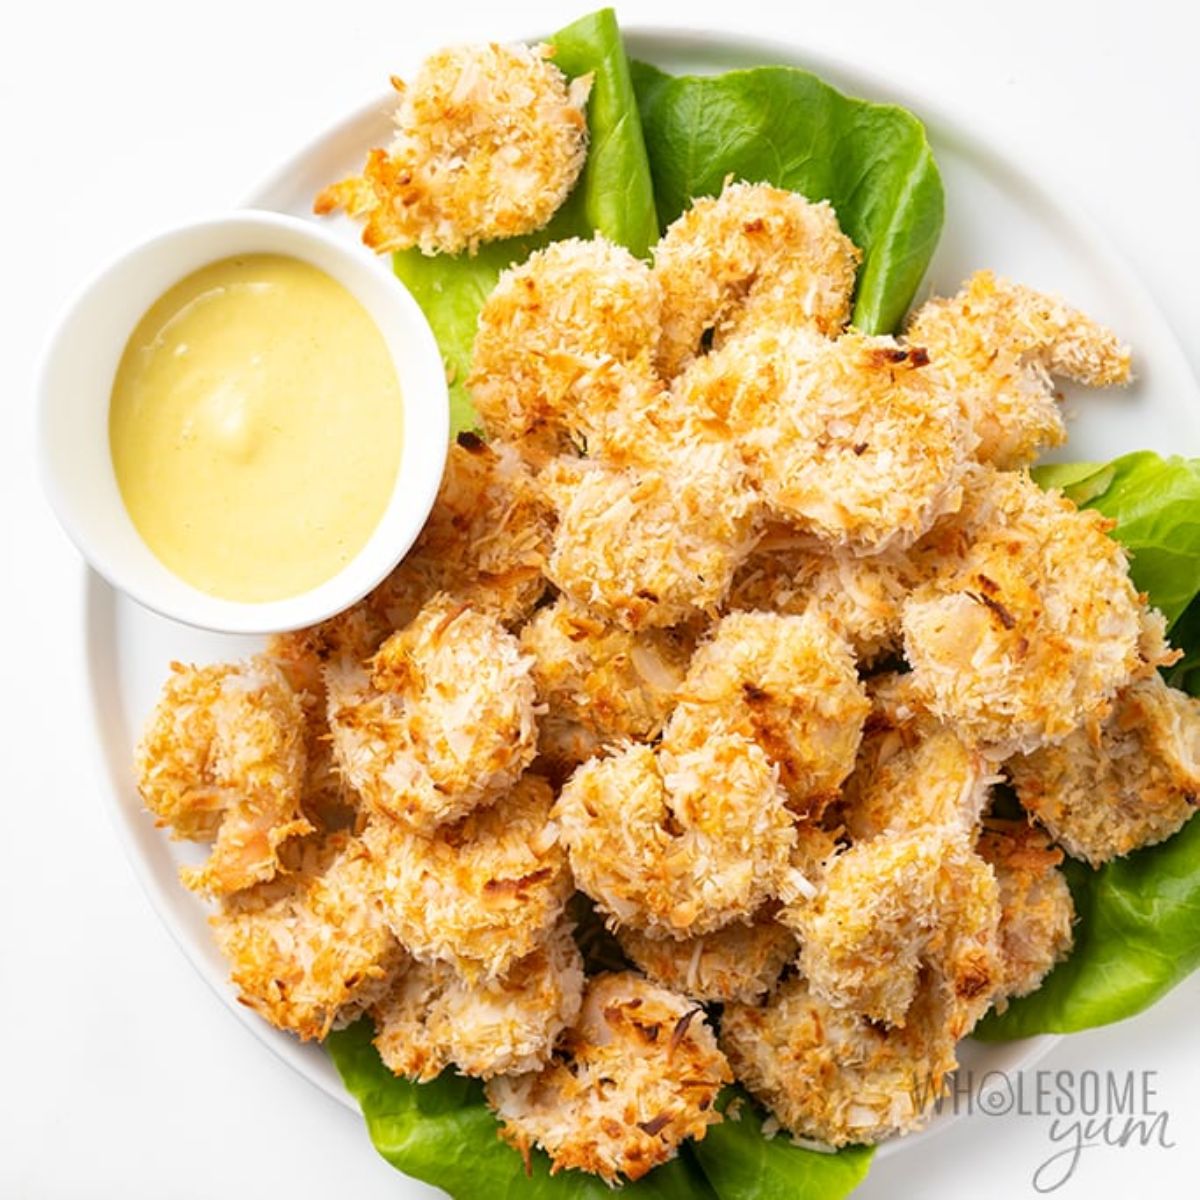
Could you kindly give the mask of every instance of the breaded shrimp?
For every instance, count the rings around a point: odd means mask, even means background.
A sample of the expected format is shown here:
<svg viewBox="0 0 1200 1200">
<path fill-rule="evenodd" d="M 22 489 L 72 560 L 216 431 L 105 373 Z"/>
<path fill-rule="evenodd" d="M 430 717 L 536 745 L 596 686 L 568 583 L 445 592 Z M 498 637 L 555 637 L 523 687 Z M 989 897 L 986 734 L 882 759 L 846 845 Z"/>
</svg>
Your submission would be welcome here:
<svg viewBox="0 0 1200 1200">
<path fill-rule="evenodd" d="M 874 1143 L 892 1135 L 910 1132 L 924 1124 L 945 1089 L 946 1076 L 956 1068 L 955 1038 L 946 1019 L 944 993 L 934 982 L 923 981 L 903 1027 L 884 1028 L 844 1008 L 832 1006 L 813 992 L 803 978 L 788 979 L 763 1005 L 732 1004 L 726 1007 L 721 1022 L 721 1044 L 737 1078 L 794 1135 L 839 1147 L 851 1143 Z"/>
<path fill-rule="evenodd" d="M 759 612 L 742 612 L 725 615 L 695 654 L 679 694 L 679 703 L 664 733 L 664 745 L 676 750 L 703 745 L 714 726 L 730 729 L 756 742 L 779 769 L 779 776 L 796 812 L 817 816 L 834 797 L 853 768 L 869 704 L 848 645 L 817 612 L 796 616 Z"/>
<path fill-rule="evenodd" d="M 566 198 L 586 159 L 587 125 L 584 108 L 591 85 L 590 74 L 569 82 L 550 60 L 554 52 L 550 46 L 480 44 L 446 49 L 426 59 L 411 85 L 391 79 L 401 98 L 395 113 L 396 137 L 388 150 L 371 150 L 362 177 L 351 177 L 320 192 L 313 209 L 322 215 L 341 208 L 364 222 L 363 241 L 379 253 L 418 246 L 424 254 L 474 252 L 480 242 L 527 234 L 544 227 Z"/>
<path fill-rule="evenodd" d="M 428 835 L 408 831 L 401 824 L 381 817 L 370 823 L 363 837 L 380 871 L 380 898 L 387 921 L 403 944 L 421 961 L 447 961 L 466 980 L 501 977 L 513 963 L 534 951 L 555 924 L 572 890 L 565 852 L 558 842 L 558 830 L 549 820 L 553 794 L 547 782 L 535 775 L 525 775 L 500 800 Z"/>
<path fill-rule="evenodd" d="M 769 324 L 806 325 L 823 335 L 836 336 L 847 323 L 860 252 L 840 230 L 835 213 L 826 200 L 815 204 L 799 194 L 758 183 L 727 183 L 719 197 L 701 197 L 667 229 L 654 251 L 654 271 L 663 291 L 663 333 L 658 362 L 663 378 L 672 378 L 700 352 L 707 332 L 711 331 L 713 345 L 718 348 L 739 332 Z"/>
<path fill-rule="evenodd" d="M 679 938 L 707 933 L 754 913 L 765 901 L 790 889 L 790 853 L 797 838 L 777 772 L 759 746 L 744 735 L 714 728 L 705 744 L 678 754 L 633 744 L 581 765 L 564 787 L 554 810 L 578 887 L 595 901 L 613 927 L 624 926 Z"/>
<path fill-rule="evenodd" d="M 323 1039 L 330 1029 L 349 1023 L 381 996 L 394 972 L 403 969 L 408 958 L 387 927 L 375 897 L 374 868 L 360 841 L 341 831 L 321 840 L 311 839 L 289 846 L 289 873 L 226 899 L 222 910 L 210 919 L 218 945 L 230 963 L 232 980 L 239 990 L 239 1000 L 277 1027 L 295 1032 L 303 1039 Z"/>
<path fill-rule="evenodd" d="M 736 922 L 711 933 L 688 939 L 654 938 L 634 929 L 619 930 L 618 941 L 627 957 L 654 982 L 700 1002 L 754 1002 L 773 988 L 787 963 L 794 959 L 799 947 L 794 933 L 763 912 L 748 923 Z"/>
<path fill-rule="evenodd" d="M 684 679 L 694 640 L 686 630 L 649 630 L 639 635 L 609 624 L 564 595 L 550 605 L 539 610 L 520 633 L 521 649 L 534 657 L 533 675 L 540 701 L 562 726 L 569 721 L 582 726 L 602 742 L 626 739 L 648 740 L 658 734 L 672 708 L 675 693 Z"/>
<path fill-rule="evenodd" d="M 374 1042 L 384 1063 L 395 1073 L 424 1083 L 452 1064 L 461 1074 L 487 1079 L 499 1074 L 516 1074 L 541 1069 L 548 1061 L 557 1038 L 578 1016 L 584 984 L 582 960 L 568 925 L 562 925 L 539 947 L 512 965 L 501 978 L 466 983 L 446 964 L 413 963 L 397 976 L 387 995 L 370 1010 L 377 1031 Z"/>
<path fill-rule="evenodd" d="M 1079 510 L 1059 492 L 1040 490 L 1025 473 L 978 468 L 970 486 L 979 493 L 971 501 L 977 533 L 961 555 L 944 560 L 942 572 L 912 594 L 903 611 L 905 654 L 913 668 L 910 684 L 917 700 L 969 741 L 985 745 L 995 758 L 1057 742 L 1086 722 L 1105 716 L 1115 692 L 1141 669 L 1142 607 L 1129 577 L 1126 551 L 1106 534 L 1112 524 L 1093 510 Z"/>
<path fill-rule="evenodd" d="M 675 1156 L 683 1140 L 704 1138 L 708 1126 L 721 1120 L 714 1103 L 720 1087 L 732 1078 L 701 1008 L 633 973 L 601 974 L 589 981 L 578 1021 L 565 1035 L 561 1056 L 536 1073 L 495 1078 L 486 1085 L 486 1097 L 502 1123 L 501 1136 L 527 1157 L 535 1144 L 550 1154 L 553 1172 L 573 1168 L 591 1171 L 615 1186 L 623 1175 L 633 1181 Z"/>
<path fill-rule="evenodd" d="M 146 807 L 180 839 L 214 842 L 210 857 L 202 867 L 181 869 L 181 879 L 190 889 L 217 895 L 228 894 L 272 878 L 279 869 L 279 849 L 287 841 L 313 831 L 302 811 L 306 732 L 303 706 L 281 671 L 270 660 L 262 657 L 243 663 L 189 668 L 175 662 L 135 753 L 137 788 Z"/>
<path fill-rule="evenodd" d="M 1040 450 L 1066 441 L 1065 426 L 1050 376 L 1062 376 L 1096 388 L 1129 382 L 1130 350 L 1116 335 L 1058 299 L 999 278 L 984 269 L 969 278 L 955 297 L 927 302 L 911 319 L 905 336 L 910 345 L 923 347 L 931 357 L 931 369 L 946 380 L 979 437 L 978 459 L 1005 469 L 1031 464 Z"/>
<path fill-rule="evenodd" d="M 992 865 L 997 879 L 1001 907 L 1000 944 L 1002 963 L 1001 984 L 994 1001 L 997 1011 L 1004 1011 L 1009 999 L 1035 992 L 1052 968 L 1069 954 L 1073 942 L 1074 904 L 1064 875 L 1058 868 L 1063 856 L 1061 851 L 1050 847 L 1046 833 L 1022 822 L 1010 822 L 990 818 L 978 841 L 977 852 Z"/>
<path fill-rule="evenodd" d="M 532 661 L 499 621 L 447 596 L 436 596 L 407 628 L 391 636 L 371 660 L 371 671 L 337 660 L 326 669 L 330 729 L 339 769 L 372 810 L 427 832 L 493 801 L 518 778 L 536 754 L 536 694 L 530 672 Z"/>
<path fill-rule="evenodd" d="M 1005 763 L 1021 803 L 1073 857 L 1084 859 L 1094 866 L 1170 837 L 1192 817 L 1200 800 L 1200 701 L 1168 686 L 1157 673 L 1133 684 L 1118 696 L 1112 713 L 1096 733 L 1084 727 L 1058 744 Z"/>
<path fill-rule="evenodd" d="M 654 403 L 661 389 L 654 376 L 653 355 L 660 331 L 661 294 L 649 267 L 626 250 L 598 235 L 589 241 L 570 239 L 553 243 L 503 273 L 481 309 L 467 388 L 490 436 L 512 439 L 522 452 L 535 459 L 548 453 L 570 451 L 597 438 L 615 413 Z"/>
<path fill-rule="evenodd" d="M 802 945 L 800 964 L 816 997 L 889 1025 L 902 1025 L 916 994 L 921 969 L 929 968 L 952 997 L 963 1036 L 986 1010 L 1000 978 L 998 931 L 1000 912 L 996 880 L 990 867 L 974 853 L 972 837 L 950 827 L 928 827 L 910 834 L 881 836 L 853 846 L 829 864 L 817 898 L 784 914 L 798 932 Z"/>
</svg>

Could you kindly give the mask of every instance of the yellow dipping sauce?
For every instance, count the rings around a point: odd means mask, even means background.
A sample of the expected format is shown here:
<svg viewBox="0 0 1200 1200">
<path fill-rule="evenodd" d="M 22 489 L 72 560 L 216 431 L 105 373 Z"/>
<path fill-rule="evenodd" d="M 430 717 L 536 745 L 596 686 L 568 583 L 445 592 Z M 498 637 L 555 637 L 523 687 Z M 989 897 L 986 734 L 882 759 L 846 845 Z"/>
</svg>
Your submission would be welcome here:
<svg viewBox="0 0 1200 1200">
<path fill-rule="evenodd" d="M 108 422 L 115 476 L 131 519 L 148 546 L 166 566 L 198 589 L 229 600 L 259 602 L 294 596 L 331 578 L 363 548 L 383 514 L 393 491 L 402 445 L 402 402 L 394 365 L 381 332 L 359 302 L 338 282 L 308 262 L 260 253 L 215 262 L 178 282 L 150 308 L 131 335 L 116 373 Z"/>
</svg>

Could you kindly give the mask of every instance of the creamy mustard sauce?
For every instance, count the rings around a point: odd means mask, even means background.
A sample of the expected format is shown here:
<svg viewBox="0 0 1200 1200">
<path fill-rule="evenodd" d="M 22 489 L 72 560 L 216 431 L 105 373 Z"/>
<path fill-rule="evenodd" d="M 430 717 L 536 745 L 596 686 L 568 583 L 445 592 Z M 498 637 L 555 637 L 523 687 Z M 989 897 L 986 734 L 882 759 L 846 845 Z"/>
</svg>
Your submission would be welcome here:
<svg viewBox="0 0 1200 1200">
<path fill-rule="evenodd" d="M 131 519 L 148 546 L 168 568 L 204 592 L 237 601 L 268 601 L 296 595 L 331 578 L 363 548 L 385 510 L 395 484 L 402 442 L 402 404 L 397 376 L 384 338 L 364 308 L 343 286 L 314 266 L 286 256 L 246 255 L 215 262 L 178 282 L 148 310 L 129 339 L 116 374 L 110 406 L 109 437 L 116 479 Z"/>
</svg>

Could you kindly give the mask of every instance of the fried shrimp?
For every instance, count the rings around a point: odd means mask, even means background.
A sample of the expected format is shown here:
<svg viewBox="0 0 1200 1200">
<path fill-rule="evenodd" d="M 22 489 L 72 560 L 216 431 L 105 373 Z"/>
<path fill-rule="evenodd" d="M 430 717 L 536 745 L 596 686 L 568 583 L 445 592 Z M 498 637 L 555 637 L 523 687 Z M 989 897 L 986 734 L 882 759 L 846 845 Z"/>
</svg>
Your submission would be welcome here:
<svg viewBox="0 0 1200 1200">
<path fill-rule="evenodd" d="M 1069 854 L 1097 866 L 1141 847 L 1166 840 L 1193 817 L 1200 795 L 1200 701 L 1170 687 L 1155 673 L 1133 684 L 1118 696 L 1112 712 L 1097 733 L 1080 729 L 1057 745 L 1005 763 L 1022 805 Z"/>
<path fill-rule="evenodd" d="M 954 1036 L 945 1018 L 945 999 L 939 987 L 927 982 L 920 988 L 903 1027 L 884 1028 L 844 1008 L 832 1006 L 814 993 L 803 978 L 789 979 L 761 1006 L 734 1004 L 726 1006 L 721 1023 L 721 1044 L 738 1079 L 794 1136 L 815 1139 L 832 1146 L 874 1142 L 921 1127 L 944 1091 L 945 1078 L 957 1067 Z"/>
<path fill-rule="evenodd" d="M 728 1066 L 699 1007 L 631 972 L 599 975 L 588 982 L 579 1019 L 565 1035 L 561 1054 L 539 1072 L 493 1079 L 486 1086 L 487 1099 L 502 1123 L 501 1136 L 528 1158 L 532 1146 L 540 1146 L 551 1156 L 553 1172 L 573 1168 L 594 1172 L 614 1186 L 622 1176 L 635 1181 L 656 1166 L 674 1157 L 685 1138 L 704 1139 L 708 1126 L 721 1120 L 714 1103 L 721 1085 L 732 1081 Z"/>
<path fill-rule="evenodd" d="M 548 820 L 554 795 L 544 779 L 526 774 L 499 800 L 452 825 L 444 825 L 429 835 L 408 831 L 400 823 L 381 818 L 369 825 L 363 837 L 380 871 L 379 895 L 387 921 L 402 943 L 421 961 L 447 961 L 466 980 L 501 977 L 513 963 L 533 952 L 556 922 L 572 890 L 565 853 L 559 843 L 557 828 Z"/>
<path fill-rule="evenodd" d="M 1063 852 L 1050 847 L 1049 840 L 1043 832 L 1022 822 L 1007 822 L 994 819 L 989 820 L 977 844 L 978 853 L 992 865 L 997 879 L 1001 909 L 1000 942 L 1002 965 L 1001 984 L 995 998 L 996 1011 L 1003 1011 L 1009 999 L 1023 996 L 1037 989 L 1049 971 L 1071 951 L 1074 907 L 1064 874 L 1058 869 Z"/>
<path fill-rule="evenodd" d="M 986 745 L 994 757 L 1056 743 L 1086 722 L 1105 716 L 1115 692 L 1141 669 L 1142 607 L 1129 577 L 1126 551 L 1107 535 L 1111 523 L 1093 510 L 1079 510 L 1060 493 L 1043 491 L 1025 474 L 980 469 L 973 482 L 976 536 L 959 558 L 947 560 L 938 576 L 918 589 L 903 608 L 905 654 L 912 667 L 911 685 L 917 699 L 969 741 Z"/>
<path fill-rule="evenodd" d="M 649 630 L 638 635 L 607 623 L 564 595 L 536 613 L 520 633 L 521 648 L 535 659 L 532 671 L 540 700 L 563 728 L 574 723 L 594 735 L 597 742 L 626 739 L 647 740 L 658 734 L 671 710 L 675 693 L 683 681 L 694 639 L 684 630 Z"/>
<path fill-rule="evenodd" d="M 1129 382 L 1131 352 L 1113 333 L 1057 299 L 996 277 L 986 269 L 973 275 L 954 298 L 927 302 L 912 318 L 905 336 L 911 345 L 923 347 L 932 358 L 932 369 L 945 378 L 979 437 L 978 459 L 1006 469 L 1030 464 L 1041 449 L 1063 443 L 1067 432 L 1050 377 L 1059 376 L 1099 388 Z"/>
<path fill-rule="evenodd" d="M 748 923 L 736 922 L 714 932 L 689 939 L 655 938 L 633 929 L 621 930 L 617 936 L 623 951 L 651 980 L 675 992 L 701 1002 L 754 1002 L 773 988 L 788 962 L 795 958 L 798 948 L 795 933 L 763 913 Z"/>
<path fill-rule="evenodd" d="M 168 825 L 179 839 L 213 842 L 212 852 L 203 867 L 181 869 L 181 879 L 190 889 L 217 895 L 228 894 L 272 878 L 280 868 L 279 849 L 289 840 L 313 831 L 302 810 L 305 774 L 306 727 L 303 706 L 281 671 L 265 656 L 244 663 L 191 668 L 175 663 L 136 750 L 135 769 L 139 794 L 160 825 Z"/>
<path fill-rule="evenodd" d="M 1000 912 L 996 880 L 990 867 L 972 851 L 972 838 L 953 828 L 931 827 L 913 833 L 880 837 L 853 846 L 830 863 L 817 898 L 785 914 L 799 933 L 802 945 L 800 964 L 816 997 L 888 1025 L 903 1025 L 914 999 L 922 969 L 929 969 L 948 990 L 964 1035 L 987 1008 L 1000 977 L 998 930 Z"/>
<path fill-rule="evenodd" d="M 324 215 L 341 208 L 364 223 L 363 242 L 379 253 L 418 247 L 424 254 L 474 252 L 480 242 L 528 234 L 545 226 L 566 198 L 585 163 L 588 131 L 584 109 L 591 84 L 590 74 L 569 82 L 550 60 L 554 51 L 548 46 L 480 44 L 446 49 L 426 59 L 411 85 L 392 77 L 400 99 L 394 117 L 397 134 L 388 150 L 372 149 L 361 177 L 348 178 L 321 191 L 313 207 Z"/>
<path fill-rule="evenodd" d="M 651 403 L 661 389 L 654 378 L 653 355 L 660 331 L 661 294 L 649 267 L 623 248 L 599 236 L 587 241 L 571 239 L 554 243 L 503 273 L 481 309 L 467 386 L 490 436 L 517 439 L 526 453 L 568 451 L 602 433 L 613 413 Z"/>
<path fill-rule="evenodd" d="M 584 984 L 582 959 L 567 925 L 561 925 L 543 946 L 511 965 L 503 977 L 466 984 L 448 965 L 415 963 L 397 975 L 389 991 L 370 1011 L 377 1031 L 374 1042 L 384 1063 L 395 1073 L 424 1083 L 452 1064 L 461 1074 L 482 1078 L 535 1071 L 546 1065 L 557 1038 L 578 1016 Z"/>
<path fill-rule="evenodd" d="M 663 292 L 663 332 L 658 362 L 663 378 L 671 379 L 699 353 L 708 332 L 717 348 L 739 332 L 766 325 L 807 325 L 821 335 L 836 336 L 846 324 L 860 253 L 841 230 L 829 202 L 812 203 L 802 195 L 763 184 L 728 183 L 718 197 L 701 197 L 667 229 L 654 251 L 654 271 Z"/>
<path fill-rule="evenodd" d="M 239 1000 L 278 1028 L 290 1030 L 304 1039 L 323 1039 L 330 1029 L 349 1023 L 381 996 L 394 972 L 403 968 L 408 958 L 391 934 L 374 899 L 373 865 L 361 843 L 343 831 L 322 840 L 306 839 L 289 847 L 289 873 L 226 899 L 221 911 L 210 919 L 218 945 L 230 964 L 232 980 L 239 990 Z"/>
<path fill-rule="evenodd" d="M 371 809 L 426 832 L 493 801 L 520 776 L 536 754 L 536 696 L 530 673 L 532 659 L 522 654 L 516 639 L 495 619 L 443 595 L 430 600 L 410 626 L 391 636 L 372 659 L 370 671 L 340 660 L 330 664 L 326 673 L 330 728 L 339 768 Z"/>
<path fill-rule="evenodd" d="M 679 703 L 664 733 L 664 744 L 674 750 L 703 745 L 714 726 L 732 730 L 757 743 L 775 765 L 795 811 L 818 816 L 852 770 L 869 704 L 848 646 L 817 613 L 795 616 L 758 612 L 727 614 L 695 653 L 679 695 Z"/>
<path fill-rule="evenodd" d="M 578 887 L 594 900 L 614 927 L 629 927 L 676 939 L 707 933 L 750 915 L 766 901 L 790 888 L 790 854 L 797 838 L 776 771 L 758 744 L 741 734 L 714 728 L 703 745 L 678 753 L 633 744 L 584 763 L 564 786 L 554 811 Z"/>
</svg>

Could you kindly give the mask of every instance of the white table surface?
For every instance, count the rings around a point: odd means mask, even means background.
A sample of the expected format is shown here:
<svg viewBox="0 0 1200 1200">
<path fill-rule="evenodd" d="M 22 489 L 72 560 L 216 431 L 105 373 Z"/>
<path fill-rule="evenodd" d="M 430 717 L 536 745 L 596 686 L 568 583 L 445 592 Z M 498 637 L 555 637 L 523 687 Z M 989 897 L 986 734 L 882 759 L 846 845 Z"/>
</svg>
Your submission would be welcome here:
<svg viewBox="0 0 1200 1200">
<path fill-rule="evenodd" d="M 175 948 L 135 883 L 101 806 L 79 731 L 87 718 L 80 684 L 79 561 L 40 497 L 31 463 L 32 378 L 38 348 L 57 309 L 91 269 L 152 228 L 225 207 L 314 130 L 377 92 L 398 49 L 556 28 L 583 8 L 544 0 L 331 3 L 212 0 L 185 5 L 144 0 L 68 5 L 44 2 L 6 7 L 0 39 L 0 205 L 0 323 L 7 429 L 0 441 L 4 578 L 0 702 L 4 758 L 0 835 L 0 1196 L 98 1198 L 397 1196 L 401 1180 L 372 1152 L 360 1122 L 280 1064 L 228 1015 Z M 1142 273 L 1200 372 L 1199 87 L 1194 6 L 1162 0 L 1074 3 L 1035 0 L 917 3 L 662 2 L 621 4 L 626 23 L 704 25 L 733 20 L 745 32 L 775 32 L 890 75 L 1025 155 L 1051 181 L 1075 192 Z M 1047 1061 L 1050 1068 L 1155 1071 L 1160 1105 L 1169 1111 L 1172 1149 L 1090 1148 L 1058 1195 L 1101 1199 L 1145 1192 L 1194 1195 L 1200 1170 L 1200 1040 L 1195 1032 L 1200 976 L 1139 1019 L 1069 1039 Z M 1032 1197 L 1032 1172 L 1052 1151 L 1048 1117 L 1012 1115 L 963 1121 L 941 1138 L 877 1166 L 860 1197 Z"/>
</svg>

